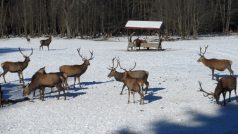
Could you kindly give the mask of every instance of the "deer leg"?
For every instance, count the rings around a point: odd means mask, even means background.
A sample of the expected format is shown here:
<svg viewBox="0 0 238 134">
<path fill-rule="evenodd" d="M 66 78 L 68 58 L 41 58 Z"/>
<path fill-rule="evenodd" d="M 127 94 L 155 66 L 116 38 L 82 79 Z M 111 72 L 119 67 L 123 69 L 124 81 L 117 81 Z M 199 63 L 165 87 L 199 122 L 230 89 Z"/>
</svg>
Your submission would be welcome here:
<svg viewBox="0 0 238 134">
<path fill-rule="evenodd" d="M 231 65 L 227 68 L 229 71 L 231 76 L 232 75 L 234 74 L 234 73 L 232 69 L 231 70 Z"/>
<path fill-rule="evenodd" d="M 214 69 L 212 69 L 212 80 L 214 80 Z"/>
<path fill-rule="evenodd" d="M 78 81 L 79 87 L 81 87 L 80 82 L 80 77 L 78 77 Z"/>
<path fill-rule="evenodd" d="M 76 78 L 75 76 L 74 79 L 74 87 L 75 89 Z"/>
<path fill-rule="evenodd" d="M 60 90 L 58 90 L 58 95 L 57 99 L 59 100 L 60 94 Z"/>
<path fill-rule="evenodd" d="M 221 93 L 223 94 L 223 104 L 225 107 L 226 103 L 226 99 L 225 101 L 226 93 L 226 92 Z"/>
<path fill-rule="evenodd" d="M 140 89 L 138 92 L 141 98 L 140 99 L 140 104 L 144 104 L 144 99 L 143 90 L 142 93 Z"/>
<path fill-rule="evenodd" d="M 39 89 L 40 95 L 40 100 L 42 100 L 42 92 L 41 88 Z"/>
<path fill-rule="evenodd" d="M 19 73 L 21 74 L 22 82 L 24 86 L 24 81 L 23 72 Z"/>
<path fill-rule="evenodd" d="M 130 102 L 130 90 L 128 88 L 128 105 Z"/>
<path fill-rule="evenodd" d="M 135 103 L 135 92 L 132 92 L 133 96 L 133 103 Z"/>
<path fill-rule="evenodd" d="M 49 50 L 49 46 L 47 46 L 48 48 L 48 52 Z"/>
<path fill-rule="evenodd" d="M 64 96 L 64 100 L 66 100 L 66 96 L 65 89 L 63 89 Z"/>
<path fill-rule="evenodd" d="M 35 91 L 37 90 L 34 90 L 33 93 L 33 97 L 35 97 Z"/>
<path fill-rule="evenodd" d="M 146 87 L 144 90 L 145 90 L 145 94 L 147 94 L 147 91 L 149 86 L 149 82 L 147 81 L 145 81 Z"/>
<path fill-rule="evenodd" d="M 229 98 L 228 102 L 231 102 L 231 91 L 229 91 Z"/>
<path fill-rule="evenodd" d="M 18 71 L 19 83 L 21 83 L 21 77 L 19 72 Z"/>
<path fill-rule="evenodd" d="M 0 75 L 3 76 L 4 82 L 5 83 L 6 83 L 5 74 L 9 71 L 5 71 L 4 69 L 4 72 Z"/>
<path fill-rule="evenodd" d="M 236 97 L 236 101 L 238 102 L 237 96 L 236 89 L 234 90 Z"/>
<path fill-rule="evenodd" d="M 121 91 L 120 95 L 124 94 L 123 93 L 124 87 L 125 89 L 126 84 L 124 84 Z"/>
<path fill-rule="evenodd" d="M 44 101 L 44 94 L 45 96 L 44 92 L 45 88 L 43 88 L 45 87 L 41 88 L 42 92 L 42 101 Z"/>
<path fill-rule="evenodd" d="M 66 92 L 68 92 L 68 86 L 67 79 L 66 77 L 64 84 L 65 84 Z"/>
</svg>

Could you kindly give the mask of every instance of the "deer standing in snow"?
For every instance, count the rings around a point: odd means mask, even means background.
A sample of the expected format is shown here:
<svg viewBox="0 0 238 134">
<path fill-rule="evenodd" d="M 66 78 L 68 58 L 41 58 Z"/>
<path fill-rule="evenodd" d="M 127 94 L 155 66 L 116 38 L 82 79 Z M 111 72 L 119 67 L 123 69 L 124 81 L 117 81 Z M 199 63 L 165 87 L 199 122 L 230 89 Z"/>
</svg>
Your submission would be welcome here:
<svg viewBox="0 0 238 134">
<path fill-rule="evenodd" d="M 201 62 L 206 66 L 212 70 L 212 78 L 214 81 L 214 70 L 223 71 L 226 69 L 228 69 L 231 75 L 232 73 L 233 75 L 233 70 L 231 68 L 232 62 L 231 60 L 223 59 L 218 59 L 212 58 L 214 59 L 208 59 L 204 56 L 208 47 L 207 45 L 205 48 L 205 50 L 206 51 L 202 52 L 202 48 L 200 46 L 200 51 L 199 55 L 200 57 L 197 61 L 197 62 Z"/>
<path fill-rule="evenodd" d="M 128 71 L 128 75 L 133 78 L 139 79 L 143 80 L 144 84 L 146 85 L 145 92 L 147 95 L 148 86 L 149 88 L 149 83 L 147 79 L 148 79 L 149 73 L 147 71 L 143 70 L 132 70 L 135 68 L 136 64 L 135 65 L 132 69 L 129 70 L 131 71 Z M 124 83 L 120 94 L 121 96 L 126 85 L 123 81 L 122 78 L 123 80 L 123 74 L 126 72 L 120 72 L 116 71 L 117 66 L 118 68 L 119 60 L 117 60 L 117 65 L 115 68 L 114 65 L 115 56 L 112 60 L 112 65 L 113 63 L 112 67 L 107 68 L 111 71 L 110 72 L 108 75 L 109 78 L 113 77 L 117 80 L 116 81 L 122 82 Z"/>
<path fill-rule="evenodd" d="M 130 95 L 131 91 L 133 94 L 134 102 L 135 104 L 135 92 L 139 92 L 138 93 L 140 96 L 140 104 L 144 104 L 144 99 L 143 86 L 144 82 L 143 79 L 138 79 L 130 77 L 129 72 L 131 71 L 128 71 L 125 69 L 121 67 L 120 62 L 118 63 L 120 67 L 120 68 L 124 70 L 125 72 L 123 74 L 122 80 L 124 83 L 128 88 L 128 105 L 130 102 Z"/>
<path fill-rule="evenodd" d="M 20 83 L 22 82 L 24 85 L 23 71 L 26 67 L 27 68 L 28 65 L 30 61 L 30 57 L 33 53 L 33 49 L 31 49 L 31 54 L 28 56 L 24 55 L 19 47 L 19 51 L 25 59 L 24 61 L 13 62 L 7 61 L 2 63 L 1 66 L 3 70 L 3 72 L 0 76 L 1 77 L 2 75 L 4 80 L 5 84 L 6 82 L 5 76 L 7 72 L 16 73 L 18 73 Z"/>
<path fill-rule="evenodd" d="M 223 96 L 223 104 L 226 105 L 226 101 L 225 100 L 226 96 L 226 92 L 229 92 L 229 101 L 231 101 L 231 91 L 234 90 L 236 96 L 236 100 L 238 103 L 237 92 L 236 94 L 237 82 L 237 78 L 233 76 L 226 76 L 228 77 L 224 77 L 219 79 L 216 87 L 214 92 L 210 92 L 210 93 L 204 90 L 203 89 L 201 85 L 201 82 L 199 82 L 200 90 L 202 92 L 204 92 L 204 96 L 206 97 L 211 96 L 215 98 L 217 104 L 219 104 L 219 100 L 221 93 Z"/>
<path fill-rule="evenodd" d="M 78 78 L 79 85 L 80 87 L 80 76 L 85 73 L 87 69 L 90 64 L 90 60 L 94 59 L 93 58 L 93 51 L 90 51 L 91 56 L 88 60 L 87 58 L 82 56 L 80 53 L 80 49 L 77 49 L 78 53 L 81 58 L 83 62 L 83 64 L 79 65 L 75 64 L 77 65 L 64 65 L 60 66 L 59 70 L 61 70 L 59 71 L 67 75 L 67 77 L 74 77 L 74 86 L 75 88 L 76 78 Z M 67 84 L 67 79 L 66 82 Z"/>
<path fill-rule="evenodd" d="M 49 46 L 52 40 L 52 36 L 50 35 L 48 39 L 42 40 L 40 41 L 40 45 L 41 44 L 39 49 L 41 50 L 42 49 L 43 51 L 43 46 L 47 46 L 49 51 Z"/>
</svg>

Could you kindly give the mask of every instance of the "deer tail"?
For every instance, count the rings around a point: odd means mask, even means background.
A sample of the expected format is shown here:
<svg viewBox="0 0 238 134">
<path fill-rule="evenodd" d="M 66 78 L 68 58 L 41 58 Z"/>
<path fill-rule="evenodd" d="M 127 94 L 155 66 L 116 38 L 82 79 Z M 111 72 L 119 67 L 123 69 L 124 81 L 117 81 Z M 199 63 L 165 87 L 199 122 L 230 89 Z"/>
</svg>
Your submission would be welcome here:
<svg viewBox="0 0 238 134">
<path fill-rule="evenodd" d="M 232 65 L 232 61 L 230 60 L 229 59 L 229 64 Z"/>
</svg>

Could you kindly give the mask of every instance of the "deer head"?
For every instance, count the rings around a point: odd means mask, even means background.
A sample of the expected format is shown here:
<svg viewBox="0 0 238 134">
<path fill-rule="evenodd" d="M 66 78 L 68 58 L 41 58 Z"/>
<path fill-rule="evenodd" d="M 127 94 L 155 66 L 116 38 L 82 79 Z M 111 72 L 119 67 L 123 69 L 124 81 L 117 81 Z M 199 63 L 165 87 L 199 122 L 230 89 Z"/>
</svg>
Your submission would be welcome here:
<svg viewBox="0 0 238 134">
<path fill-rule="evenodd" d="M 79 55 L 82 59 L 82 60 L 86 66 L 90 65 L 90 62 L 88 62 L 94 58 L 93 55 L 93 51 L 89 51 L 91 55 L 89 59 L 87 59 L 87 58 L 82 56 L 80 53 L 80 48 L 77 49 Z"/>
<path fill-rule="evenodd" d="M 110 74 L 109 72 L 108 77 L 110 78 L 114 76 L 116 72 L 116 69 L 118 66 L 118 62 L 116 67 L 114 67 L 114 62 L 116 58 L 115 56 L 112 60 L 112 68 L 110 65 L 108 69 L 110 70 Z"/>
<path fill-rule="evenodd" d="M 31 91 L 30 92 L 29 86 L 29 82 L 27 85 L 23 85 L 23 96 L 25 96 L 29 95 Z"/>
<path fill-rule="evenodd" d="M 204 90 L 203 90 L 201 82 L 199 80 L 198 84 L 199 82 L 200 90 L 198 90 L 204 93 L 203 95 L 204 97 L 208 97 L 209 99 L 213 99 L 214 96 L 215 98 L 215 94 L 212 92 L 210 92 L 210 93 Z"/>
<path fill-rule="evenodd" d="M 200 46 L 200 53 L 198 54 L 200 57 L 197 61 L 197 62 L 201 62 L 205 57 L 204 56 L 208 47 L 208 44 L 205 48 L 205 50 L 206 51 L 202 52 L 202 48 Z"/>
<path fill-rule="evenodd" d="M 22 49 L 18 48 L 19 50 L 19 51 L 25 59 L 26 62 L 29 62 L 30 61 L 30 57 L 33 53 L 33 49 L 31 47 L 31 54 L 28 56 L 24 55 L 21 50 Z"/>
</svg>

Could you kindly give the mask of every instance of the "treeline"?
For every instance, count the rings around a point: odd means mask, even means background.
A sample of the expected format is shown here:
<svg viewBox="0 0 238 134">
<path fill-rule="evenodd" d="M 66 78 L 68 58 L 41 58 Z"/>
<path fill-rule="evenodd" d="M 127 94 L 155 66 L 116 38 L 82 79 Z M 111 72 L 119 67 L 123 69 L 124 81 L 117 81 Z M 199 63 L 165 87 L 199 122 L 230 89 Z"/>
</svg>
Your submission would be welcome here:
<svg viewBox="0 0 238 134">
<path fill-rule="evenodd" d="M 0 7 L 0 37 L 11 35 L 18 36 L 24 36 L 28 35 L 33 36 L 40 36 L 46 34 L 58 35 L 70 37 L 82 36 L 95 36 L 101 33 L 112 33 L 113 35 L 126 34 L 125 25 L 128 20 L 144 20 L 163 21 L 162 33 L 168 35 L 178 35 L 184 37 L 192 36 L 196 37 L 199 33 L 228 33 L 232 30 L 237 30 L 238 22 L 238 0 L 1 0 Z"/>
</svg>

